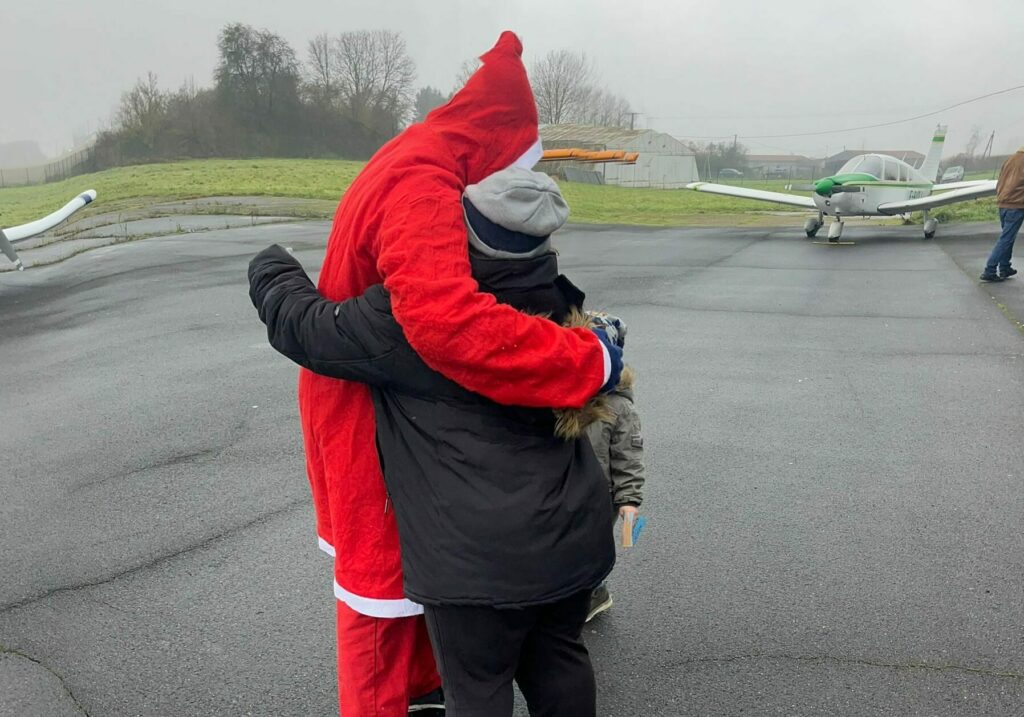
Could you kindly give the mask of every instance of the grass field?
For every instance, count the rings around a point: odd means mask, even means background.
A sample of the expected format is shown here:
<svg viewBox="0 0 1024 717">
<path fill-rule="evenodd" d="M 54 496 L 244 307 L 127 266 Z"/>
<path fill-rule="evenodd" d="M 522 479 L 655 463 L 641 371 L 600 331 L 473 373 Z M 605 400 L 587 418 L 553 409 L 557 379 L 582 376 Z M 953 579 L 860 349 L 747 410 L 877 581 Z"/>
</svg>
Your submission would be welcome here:
<svg viewBox="0 0 1024 717">
<path fill-rule="evenodd" d="M 0 189 L 0 226 L 10 226 L 44 215 L 58 208 L 81 191 L 91 188 L 97 191 L 97 202 L 82 212 L 96 213 L 125 210 L 160 201 L 215 196 L 266 196 L 337 200 L 362 168 L 363 162 L 328 160 L 292 160 L 259 159 L 255 160 L 200 160 L 115 168 L 45 185 Z"/>
<path fill-rule="evenodd" d="M 122 211 L 144 207 L 155 202 L 216 196 L 266 196 L 321 200 L 300 211 L 301 216 L 329 218 L 339 198 L 362 167 L 362 162 L 329 160 L 257 159 L 253 160 L 199 160 L 116 168 L 46 185 L 0 189 L 0 226 L 11 226 L 48 214 L 85 189 L 97 189 L 98 201 L 79 214 L 83 215 Z M 571 208 L 571 222 L 660 226 L 801 223 L 798 208 L 681 190 L 637 189 L 569 183 L 562 183 L 562 189 Z M 946 207 L 935 214 L 943 222 L 995 219 L 996 213 L 992 199 Z M 786 191 L 787 180 L 744 181 L 743 185 L 773 191 Z"/>
</svg>

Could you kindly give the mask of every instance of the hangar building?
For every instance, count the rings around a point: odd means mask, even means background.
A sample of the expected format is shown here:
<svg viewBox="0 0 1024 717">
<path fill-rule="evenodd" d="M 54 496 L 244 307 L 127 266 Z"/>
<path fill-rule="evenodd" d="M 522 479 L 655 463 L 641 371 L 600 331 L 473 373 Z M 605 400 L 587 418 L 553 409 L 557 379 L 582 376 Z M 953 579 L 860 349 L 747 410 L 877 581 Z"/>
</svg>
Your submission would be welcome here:
<svg viewBox="0 0 1024 717">
<path fill-rule="evenodd" d="M 602 151 L 615 150 L 640 153 L 635 164 L 606 163 L 596 164 L 574 161 L 545 162 L 537 166 L 539 170 L 574 180 L 630 187 L 679 188 L 699 179 L 694 153 L 683 143 L 667 134 L 648 129 L 633 130 L 620 128 L 567 124 L 541 126 L 540 133 L 544 149 L 581 149 Z"/>
</svg>

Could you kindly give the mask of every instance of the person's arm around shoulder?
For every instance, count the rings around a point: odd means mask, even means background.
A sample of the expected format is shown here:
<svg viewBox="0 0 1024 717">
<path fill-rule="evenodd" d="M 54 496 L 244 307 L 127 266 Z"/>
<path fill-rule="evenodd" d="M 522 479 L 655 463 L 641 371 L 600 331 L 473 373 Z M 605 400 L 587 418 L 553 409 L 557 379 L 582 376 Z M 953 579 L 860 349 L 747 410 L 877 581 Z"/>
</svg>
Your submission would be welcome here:
<svg viewBox="0 0 1024 717">
<path fill-rule="evenodd" d="M 612 486 L 613 502 L 620 514 L 629 511 L 636 513 L 643 500 L 643 489 L 645 481 L 645 469 L 643 455 L 643 439 L 641 423 L 632 400 L 625 396 L 615 395 L 616 419 L 611 433 L 609 465 Z"/>
<path fill-rule="evenodd" d="M 321 296 L 299 262 L 280 246 L 274 245 L 259 253 L 249 264 L 250 298 L 267 329 L 269 342 L 275 349 L 296 363 L 320 375 L 379 385 L 392 384 L 396 368 L 388 360 L 402 343 L 401 331 L 387 309 L 387 295 L 381 286 L 370 287 L 364 295 L 340 302 L 331 302 Z"/>
<path fill-rule="evenodd" d="M 600 391 L 615 387 L 621 367 L 621 351 L 589 329 L 565 329 L 546 319 L 527 316 L 480 292 L 470 273 L 467 235 L 459 190 L 439 185 L 433 195 L 403 204 L 386 216 L 377 246 L 378 268 L 391 295 L 394 314 L 409 342 L 425 363 L 465 388 L 503 404 L 558 408 L 578 408 Z"/>
</svg>

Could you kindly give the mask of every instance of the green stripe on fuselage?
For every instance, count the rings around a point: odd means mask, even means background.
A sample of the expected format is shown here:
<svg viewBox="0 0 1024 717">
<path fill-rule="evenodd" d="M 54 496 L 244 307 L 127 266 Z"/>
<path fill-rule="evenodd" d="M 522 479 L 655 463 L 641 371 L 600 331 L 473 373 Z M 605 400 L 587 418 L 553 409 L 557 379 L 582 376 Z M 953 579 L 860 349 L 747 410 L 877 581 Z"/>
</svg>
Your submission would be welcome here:
<svg viewBox="0 0 1024 717">
<path fill-rule="evenodd" d="M 818 180 L 815 184 L 815 192 L 821 196 L 827 197 L 832 195 L 834 188 L 838 186 L 853 186 L 913 189 L 933 189 L 933 183 L 925 183 L 912 181 L 880 180 L 871 174 L 855 172 L 835 175 Z"/>
<path fill-rule="evenodd" d="M 873 180 L 869 181 L 862 181 L 850 182 L 847 184 L 855 184 L 867 186 L 881 186 L 896 187 L 919 188 L 931 188 L 935 185 L 931 183 L 918 183 L 887 180 Z"/>
<path fill-rule="evenodd" d="M 836 185 L 853 184 L 857 183 L 874 182 L 880 181 L 874 175 L 854 172 L 834 175 L 824 178 L 831 181 Z"/>
</svg>

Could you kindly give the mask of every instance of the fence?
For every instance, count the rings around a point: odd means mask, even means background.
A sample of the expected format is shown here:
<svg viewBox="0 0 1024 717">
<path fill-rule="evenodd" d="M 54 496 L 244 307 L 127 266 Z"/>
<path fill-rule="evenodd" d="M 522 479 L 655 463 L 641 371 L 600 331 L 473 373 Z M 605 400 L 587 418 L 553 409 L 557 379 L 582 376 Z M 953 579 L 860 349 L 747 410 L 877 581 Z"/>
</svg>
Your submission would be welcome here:
<svg viewBox="0 0 1024 717">
<path fill-rule="evenodd" d="M 96 170 L 95 151 L 95 145 L 89 145 L 66 154 L 60 158 L 45 164 L 20 168 L 0 168 L 0 188 L 12 186 L 24 186 L 59 181 L 74 176 Z"/>
</svg>

